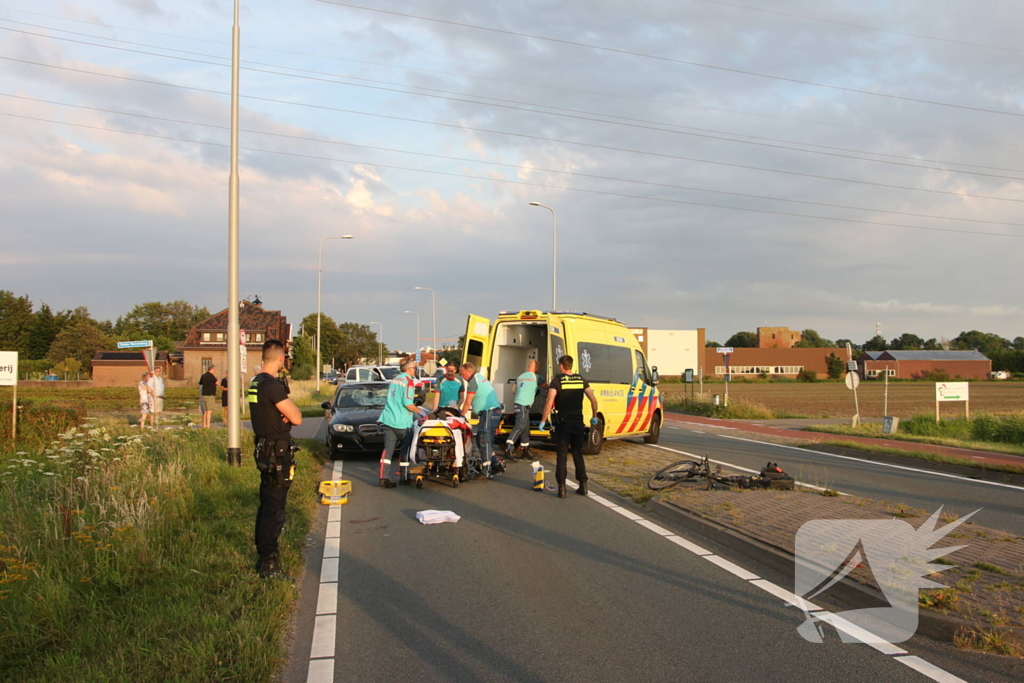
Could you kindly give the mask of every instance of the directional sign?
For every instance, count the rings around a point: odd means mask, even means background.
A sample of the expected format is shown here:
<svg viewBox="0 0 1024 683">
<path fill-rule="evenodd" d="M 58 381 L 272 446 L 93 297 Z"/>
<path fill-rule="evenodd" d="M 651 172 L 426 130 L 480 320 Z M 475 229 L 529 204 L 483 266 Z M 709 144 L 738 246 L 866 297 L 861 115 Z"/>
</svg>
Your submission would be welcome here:
<svg viewBox="0 0 1024 683">
<path fill-rule="evenodd" d="M 117 346 L 119 349 L 134 348 L 147 348 L 152 347 L 153 343 L 152 340 L 143 340 L 139 341 L 132 341 L 118 342 Z"/>
<path fill-rule="evenodd" d="M 965 401 L 969 400 L 969 382 L 944 382 L 942 383 L 936 383 L 935 392 L 935 401 Z"/>
<path fill-rule="evenodd" d="M 733 347 L 717 347 L 716 352 L 720 354 L 732 354 L 734 351 Z"/>
<path fill-rule="evenodd" d="M 16 386 L 18 379 L 18 352 L 12 351 L 0 351 L 0 386 Z"/>
</svg>

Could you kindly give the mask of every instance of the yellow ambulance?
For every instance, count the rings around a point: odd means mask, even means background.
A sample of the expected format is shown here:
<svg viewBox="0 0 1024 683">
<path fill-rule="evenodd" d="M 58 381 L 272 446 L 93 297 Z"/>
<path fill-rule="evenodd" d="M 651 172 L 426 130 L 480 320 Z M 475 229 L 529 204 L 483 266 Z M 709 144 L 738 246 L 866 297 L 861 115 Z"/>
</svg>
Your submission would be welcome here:
<svg viewBox="0 0 1024 683">
<path fill-rule="evenodd" d="M 549 382 L 558 372 L 557 359 L 563 355 L 571 355 L 575 361 L 574 370 L 589 382 L 598 400 L 598 425 L 592 428 L 583 453 L 594 455 L 600 453 L 605 439 L 642 436 L 647 443 L 655 444 L 659 440 L 663 411 L 659 393 L 657 368 L 649 366 L 636 338 L 625 325 L 614 319 L 580 312 L 517 311 L 500 313 L 495 322 L 480 316 L 470 315 L 465 336 L 462 363 L 471 362 L 491 381 L 504 408 L 505 415 L 498 430 L 499 435 L 509 435 L 514 419 L 512 414 L 516 378 L 525 371 L 528 360 L 537 360 L 540 367 L 539 376 Z M 539 391 L 531 412 L 531 436 L 543 440 L 551 437 L 550 432 L 537 430 L 547 391 Z M 584 401 L 586 422 L 591 418 L 589 401 Z"/>
</svg>

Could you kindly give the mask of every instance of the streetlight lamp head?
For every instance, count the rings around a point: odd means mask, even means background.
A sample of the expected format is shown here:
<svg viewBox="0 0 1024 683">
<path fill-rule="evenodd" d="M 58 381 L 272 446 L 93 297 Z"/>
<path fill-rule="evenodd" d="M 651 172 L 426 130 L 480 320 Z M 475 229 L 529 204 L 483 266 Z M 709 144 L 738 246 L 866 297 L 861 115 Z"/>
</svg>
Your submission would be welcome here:
<svg viewBox="0 0 1024 683">
<path fill-rule="evenodd" d="M 529 202 L 529 205 L 534 206 L 540 206 L 540 203 L 538 202 Z"/>
<path fill-rule="evenodd" d="M 413 313 L 412 311 L 406 310 L 405 309 L 404 313 Z"/>
<path fill-rule="evenodd" d="M 425 288 L 421 287 L 418 286 L 413 288 L 416 290 L 421 290 Z"/>
<path fill-rule="evenodd" d="M 354 236 L 352 235 L 344 235 L 340 236 L 340 239 L 353 239 Z"/>
</svg>

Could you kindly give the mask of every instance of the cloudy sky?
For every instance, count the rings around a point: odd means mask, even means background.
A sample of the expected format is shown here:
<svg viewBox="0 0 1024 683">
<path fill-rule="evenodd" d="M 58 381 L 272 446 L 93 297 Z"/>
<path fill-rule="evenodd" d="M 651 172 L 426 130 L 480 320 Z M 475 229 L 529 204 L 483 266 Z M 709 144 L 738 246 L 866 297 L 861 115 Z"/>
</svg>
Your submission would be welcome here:
<svg viewBox="0 0 1024 683">
<path fill-rule="evenodd" d="M 1024 243 L 1024 97 L 1021 86 L 1023 12 L 1010 0 L 908 0 L 901 2 L 809 0 L 587 0 L 481 3 L 462 0 L 378 0 L 362 8 L 309 0 L 244 0 L 242 12 L 241 290 L 297 321 L 316 307 L 317 245 L 322 237 L 353 233 L 355 240 L 324 244 L 323 310 L 337 320 L 381 321 L 389 346 L 411 348 L 418 310 L 423 339 L 430 339 L 430 296 L 415 285 L 437 290 L 437 337 L 461 335 L 466 314 L 551 306 L 551 213 L 528 202 L 551 205 L 558 215 L 558 307 L 613 316 L 631 325 L 665 328 L 706 327 L 712 340 L 768 323 L 864 341 L 880 321 L 888 338 L 906 331 L 937 338 L 976 328 L 1012 337 L 1023 334 L 1020 257 Z M 139 301 L 185 299 L 217 311 L 226 304 L 227 200 L 231 14 L 230 0 L 0 0 L 0 203 L 0 286 L 59 309 L 85 305 L 99 318 L 114 318 Z"/>
</svg>

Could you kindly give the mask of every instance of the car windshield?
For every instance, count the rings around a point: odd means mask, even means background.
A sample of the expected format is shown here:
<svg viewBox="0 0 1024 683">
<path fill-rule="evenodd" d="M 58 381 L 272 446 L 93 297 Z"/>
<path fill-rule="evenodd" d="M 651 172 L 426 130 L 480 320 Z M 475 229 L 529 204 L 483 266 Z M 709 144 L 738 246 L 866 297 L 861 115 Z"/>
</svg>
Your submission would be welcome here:
<svg viewBox="0 0 1024 683">
<path fill-rule="evenodd" d="M 383 367 L 377 369 L 383 376 L 385 380 L 390 380 L 396 377 L 400 373 L 400 369 L 397 367 Z"/>
<path fill-rule="evenodd" d="M 386 401 L 389 388 L 385 387 L 365 387 L 343 388 L 338 392 L 335 401 L 336 408 L 364 408 L 383 407 Z"/>
</svg>

